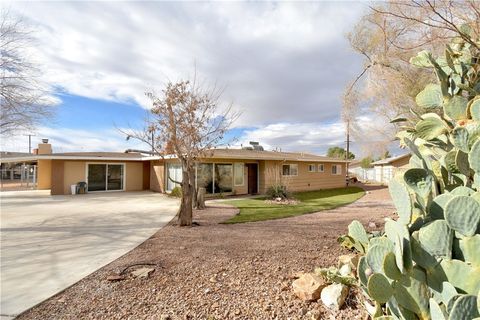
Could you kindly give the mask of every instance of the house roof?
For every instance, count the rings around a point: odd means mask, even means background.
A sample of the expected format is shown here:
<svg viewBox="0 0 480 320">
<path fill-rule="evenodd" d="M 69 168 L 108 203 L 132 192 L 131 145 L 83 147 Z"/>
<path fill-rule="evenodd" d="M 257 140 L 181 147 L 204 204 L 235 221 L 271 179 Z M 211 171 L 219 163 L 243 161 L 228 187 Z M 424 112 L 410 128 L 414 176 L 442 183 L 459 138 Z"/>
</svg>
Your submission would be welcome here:
<svg viewBox="0 0 480 320">
<path fill-rule="evenodd" d="M 9 154 L 7 153 L 0 153 L 0 162 L 11 162 L 34 161 L 43 159 L 56 160 L 95 160 L 116 161 L 120 160 L 127 161 L 140 161 L 149 159 L 152 156 L 145 156 L 140 153 L 109 152 L 74 152 L 70 153 L 59 153 L 45 154 L 35 155 L 31 154 L 21 155 L 17 155 L 14 153 Z"/>
<path fill-rule="evenodd" d="M 398 160 L 400 160 L 411 156 L 411 154 L 409 153 L 406 154 L 394 157 L 392 157 L 376 161 L 371 164 L 373 165 L 381 165 L 390 164 Z"/>
<path fill-rule="evenodd" d="M 159 156 L 146 155 L 136 152 L 73 152 L 69 153 L 58 153 L 35 155 L 30 154 L 22 155 L 12 154 L 0 154 L 0 162 L 11 162 L 34 161 L 41 159 L 66 160 L 93 160 L 116 161 L 139 161 L 156 160 L 163 159 Z M 213 149 L 206 153 L 205 158 L 226 159 L 266 160 L 290 161 L 313 162 L 348 162 L 341 159 L 332 158 L 305 153 L 265 151 L 242 149 Z M 170 155 L 163 158 L 176 158 L 175 156 Z"/>
<path fill-rule="evenodd" d="M 207 154 L 206 158 L 231 159 L 240 159 L 263 160 L 297 161 L 308 162 L 349 162 L 344 160 L 300 152 L 288 152 L 266 151 L 243 149 L 213 149 Z"/>
</svg>

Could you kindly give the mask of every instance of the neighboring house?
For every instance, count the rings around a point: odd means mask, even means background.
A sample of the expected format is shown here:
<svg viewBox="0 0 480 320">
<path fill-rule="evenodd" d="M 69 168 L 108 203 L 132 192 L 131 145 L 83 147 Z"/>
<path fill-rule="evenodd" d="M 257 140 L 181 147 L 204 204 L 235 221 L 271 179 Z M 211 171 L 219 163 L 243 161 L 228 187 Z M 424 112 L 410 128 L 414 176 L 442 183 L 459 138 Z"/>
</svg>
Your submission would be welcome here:
<svg viewBox="0 0 480 320">
<path fill-rule="evenodd" d="M 388 184 L 389 181 L 398 173 L 406 170 L 408 167 L 411 154 L 405 154 L 400 156 L 383 159 L 372 163 L 374 167 L 375 173 L 375 181 L 384 184 Z"/>
<path fill-rule="evenodd" d="M 36 163 L 37 189 L 50 189 L 52 195 L 71 194 L 71 186 L 81 182 L 87 182 L 87 190 L 90 192 L 150 190 L 160 192 L 170 192 L 176 185 L 175 181 L 181 181 L 182 173 L 179 161 L 173 156 L 159 157 L 136 152 L 123 153 L 115 152 L 52 153 L 51 144 L 41 143 L 36 154 L 17 156 L 2 156 L 0 163 Z M 290 191 L 302 191 L 341 187 L 345 186 L 345 161 L 311 154 L 239 149 L 213 149 L 205 158 L 199 159 L 196 169 L 196 187 L 205 187 L 208 194 L 264 194 L 269 186 L 276 184 L 286 185 Z"/>
<path fill-rule="evenodd" d="M 357 161 L 350 163 L 348 169 L 350 174 L 356 177 L 359 181 L 364 182 L 374 181 L 375 179 L 375 171 L 373 167 L 371 168 L 366 168 L 366 169 L 361 167 L 361 161 Z"/>
</svg>

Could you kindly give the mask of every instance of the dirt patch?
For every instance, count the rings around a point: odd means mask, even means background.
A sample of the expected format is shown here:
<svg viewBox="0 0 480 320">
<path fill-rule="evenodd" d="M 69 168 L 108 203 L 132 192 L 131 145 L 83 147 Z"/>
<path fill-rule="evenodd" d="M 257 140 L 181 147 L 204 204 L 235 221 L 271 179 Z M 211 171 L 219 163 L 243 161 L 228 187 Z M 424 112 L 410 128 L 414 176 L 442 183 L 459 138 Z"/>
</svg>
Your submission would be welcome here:
<svg viewBox="0 0 480 320">
<path fill-rule="evenodd" d="M 58 295 L 19 316 L 18 319 L 159 319 L 275 319 L 307 319 L 309 312 L 316 309 L 320 311 L 322 319 L 360 319 L 365 316 L 354 294 L 350 296 L 344 309 L 337 312 L 328 311 L 319 303 L 304 303 L 293 295 L 291 284 L 296 273 L 312 271 L 316 266 L 325 267 L 336 264 L 338 255 L 346 253 L 336 242 L 338 236 L 345 233 L 348 225 L 352 219 L 359 219 L 365 226 L 374 221 L 377 229 L 381 228 L 384 217 L 391 216 L 394 211 L 387 190 L 381 187 L 367 186 L 368 193 L 357 202 L 337 209 L 283 219 L 231 225 L 219 223 L 236 214 L 238 210 L 216 203 L 201 212 L 195 212 L 194 219 L 200 225 L 192 228 L 181 228 L 169 225 L 134 250 L 82 280 Z M 119 272 L 132 263 L 151 263 L 155 270 L 148 278 L 130 278 L 120 281 L 107 281 L 108 277 Z"/>
</svg>

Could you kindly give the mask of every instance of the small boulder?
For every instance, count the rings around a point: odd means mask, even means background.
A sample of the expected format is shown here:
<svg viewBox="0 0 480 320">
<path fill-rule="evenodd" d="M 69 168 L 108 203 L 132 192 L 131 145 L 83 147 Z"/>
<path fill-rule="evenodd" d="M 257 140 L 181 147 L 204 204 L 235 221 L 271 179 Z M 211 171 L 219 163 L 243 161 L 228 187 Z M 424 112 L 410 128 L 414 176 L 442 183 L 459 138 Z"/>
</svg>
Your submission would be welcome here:
<svg viewBox="0 0 480 320">
<path fill-rule="evenodd" d="M 346 255 L 342 255 L 338 257 L 338 268 L 341 270 L 344 265 L 348 265 L 350 266 L 351 274 L 354 275 L 356 274 L 356 271 L 358 263 L 360 256 L 356 254 L 348 254 Z"/>
<path fill-rule="evenodd" d="M 341 266 L 338 272 L 339 272 L 340 275 L 345 277 L 347 276 L 351 276 L 352 274 L 352 266 L 351 268 L 350 264 L 345 264 Z"/>
<path fill-rule="evenodd" d="M 318 276 L 310 273 L 302 274 L 299 279 L 295 280 L 292 285 L 295 295 L 304 301 L 317 301 L 320 297 L 320 293 L 326 285 L 322 279 Z"/>
<path fill-rule="evenodd" d="M 331 309 L 339 310 L 343 305 L 348 294 L 348 287 L 342 284 L 338 283 L 334 283 L 325 287 L 321 292 L 321 300 L 323 304 L 327 307 Z"/>
</svg>

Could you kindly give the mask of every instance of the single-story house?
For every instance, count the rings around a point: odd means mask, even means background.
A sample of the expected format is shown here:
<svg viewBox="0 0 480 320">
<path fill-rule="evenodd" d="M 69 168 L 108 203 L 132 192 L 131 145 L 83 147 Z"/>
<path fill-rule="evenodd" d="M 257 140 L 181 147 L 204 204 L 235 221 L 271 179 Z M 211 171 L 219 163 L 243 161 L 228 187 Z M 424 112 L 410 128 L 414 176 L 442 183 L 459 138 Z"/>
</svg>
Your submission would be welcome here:
<svg viewBox="0 0 480 320">
<path fill-rule="evenodd" d="M 350 174 L 356 177 L 359 181 L 363 182 L 367 182 L 374 181 L 375 177 L 375 171 L 373 167 L 371 168 L 362 168 L 361 163 L 361 161 L 355 161 L 351 163 L 350 163 L 348 167 L 349 174 Z"/>
<path fill-rule="evenodd" d="M 94 152 L 52 153 L 52 146 L 45 140 L 33 154 L 18 156 L 1 156 L 0 163 L 36 163 L 37 189 L 50 189 L 52 195 L 70 194 L 72 185 L 82 182 L 87 182 L 87 192 L 130 191 L 150 190 L 158 192 L 170 192 L 176 185 L 175 181 L 180 181 L 182 173 L 179 161 L 173 156 L 161 156 L 138 152 Z M 196 187 L 205 187 L 207 195 L 264 194 L 269 186 L 276 184 L 286 185 L 290 191 L 303 191 L 341 187 L 345 186 L 346 161 L 312 154 L 244 149 L 213 149 L 205 158 L 199 159 L 196 169 Z"/>
<path fill-rule="evenodd" d="M 397 173 L 407 170 L 409 165 L 409 161 L 412 154 L 404 154 L 404 155 L 384 159 L 371 163 L 374 167 L 375 173 L 375 181 L 383 184 L 387 184 Z"/>
</svg>

